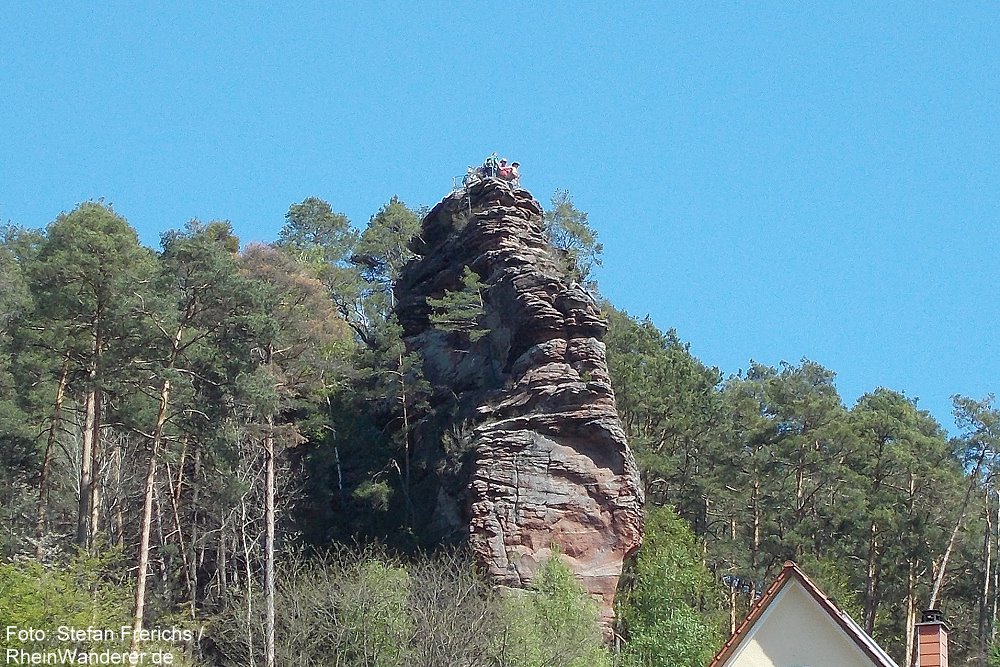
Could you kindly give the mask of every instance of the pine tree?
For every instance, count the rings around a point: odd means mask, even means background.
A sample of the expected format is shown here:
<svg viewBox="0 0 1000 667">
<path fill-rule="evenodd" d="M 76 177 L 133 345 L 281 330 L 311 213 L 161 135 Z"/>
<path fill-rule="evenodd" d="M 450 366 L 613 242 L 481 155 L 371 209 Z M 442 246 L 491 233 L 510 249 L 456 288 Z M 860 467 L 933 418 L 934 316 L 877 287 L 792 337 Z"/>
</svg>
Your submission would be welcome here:
<svg viewBox="0 0 1000 667">
<path fill-rule="evenodd" d="M 176 442 L 183 426 L 178 420 L 177 402 L 190 402 L 194 394 L 194 380 L 198 373 L 197 352 L 199 346 L 217 336 L 240 308 L 240 296 L 246 284 L 238 270 L 236 251 L 239 245 L 227 223 L 214 223 L 206 225 L 193 221 L 183 231 L 164 234 L 156 283 L 157 295 L 143 302 L 143 313 L 149 323 L 150 335 L 148 360 L 149 382 L 138 388 L 156 402 L 155 417 L 150 428 L 136 427 L 140 432 L 146 434 L 149 444 L 143 495 L 133 616 L 132 650 L 136 651 L 144 619 L 153 504 L 162 452 L 169 439 Z M 181 557 L 184 562 L 183 572 L 192 609 L 196 606 L 197 586 L 190 562 L 193 558 L 185 541 L 178 508 L 181 480 L 178 476 L 177 489 L 168 481 Z"/>
<path fill-rule="evenodd" d="M 62 333 L 60 344 L 70 355 L 74 368 L 73 392 L 82 394 L 83 412 L 79 507 L 76 540 L 80 546 L 91 546 L 100 527 L 102 468 L 104 457 L 101 440 L 105 393 L 113 393 L 130 370 L 129 361 L 136 353 L 140 331 L 135 315 L 142 303 L 142 293 L 153 272 L 151 253 L 139 245 L 135 232 L 122 217 L 100 202 L 86 202 L 68 214 L 62 214 L 49 227 L 31 271 L 31 284 L 40 317 Z"/>
<path fill-rule="evenodd" d="M 469 267 L 465 267 L 461 279 L 461 285 L 455 290 L 447 290 L 440 299 L 428 299 L 428 304 L 431 308 L 430 321 L 432 325 L 440 330 L 465 334 L 471 342 L 475 342 L 490 332 L 482 327 L 482 320 L 485 314 L 483 292 L 486 287 L 479 279 L 478 275 Z"/>
<path fill-rule="evenodd" d="M 265 521 L 264 576 L 266 667 L 275 667 L 275 587 L 277 467 L 278 447 L 292 447 L 302 443 L 304 438 L 291 414 L 309 403 L 315 403 L 337 369 L 334 342 L 346 335 L 341 322 L 335 315 L 322 285 L 286 254 L 274 247 L 252 246 L 243 253 L 242 266 L 250 282 L 256 309 L 249 321 L 248 352 L 256 367 L 244 377 L 245 397 L 251 423 L 258 433 L 264 458 L 264 517 Z"/>
<path fill-rule="evenodd" d="M 564 268 L 572 280 L 587 284 L 593 281 L 592 271 L 602 264 L 603 245 L 599 243 L 597 234 L 588 221 L 588 214 L 576 208 L 568 191 L 564 190 L 556 190 L 551 201 L 551 209 L 544 214 L 544 226 L 547 239 L 561 253 L 564 260 Z"/>
</svg>

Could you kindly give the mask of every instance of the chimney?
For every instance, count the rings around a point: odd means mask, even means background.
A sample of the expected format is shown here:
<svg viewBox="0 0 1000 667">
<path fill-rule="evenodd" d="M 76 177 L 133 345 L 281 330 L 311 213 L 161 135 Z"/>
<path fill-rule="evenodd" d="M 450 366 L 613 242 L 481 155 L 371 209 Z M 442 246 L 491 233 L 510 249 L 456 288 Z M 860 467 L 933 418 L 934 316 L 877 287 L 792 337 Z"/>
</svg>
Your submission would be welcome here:
<svg viewBox="0 0 1000 667">
<path fill-rule="evenodd" d="M 948 627 L 943 620 L 943 616 L 940 610 L 929 609 L 922 612 L 921 617 L 921 622 L 916 624 L 917 642 L 917 667 L 948 667 Z"/>
</svg>

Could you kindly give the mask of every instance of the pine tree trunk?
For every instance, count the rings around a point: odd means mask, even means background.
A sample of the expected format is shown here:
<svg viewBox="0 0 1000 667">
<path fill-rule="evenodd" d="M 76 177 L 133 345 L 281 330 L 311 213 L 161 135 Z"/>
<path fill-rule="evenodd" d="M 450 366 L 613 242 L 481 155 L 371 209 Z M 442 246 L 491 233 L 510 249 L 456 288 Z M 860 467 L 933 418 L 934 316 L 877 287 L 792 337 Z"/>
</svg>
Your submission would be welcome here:
<svg viewBox="0 0 1000 667">
<path fill-rule="evenodd" d="M 970 476 L 970 482 L 966 492 L 960 512 L 950 536 L 948 544 L 938 567 L 934 581 L 929 601 L 928 608 L 935 608 L 946 573 L 949 560 L 968 509 L 973 490 L 978 482 L 979 475 L 988 450 L 984 447 L 981 451 L 976 464 Z"/>
<path fill-rule="evenodd" d="M 761 543 L 761 516 L 758 502 L 760 487 L 760 480 L 754 479 L 752 483 L 751 501 L 752 517 L 752 546 L 750 556 L 751 571 L 750 575 L 751 579 L 750 586 L 748 592 L 748 609 L 752 608 L 757 598 L 758 586 L 757 588 L 758 579 L 762 573 L 758 571 L 759 561 L 759 555 Z"/>
<path fill-rule="evenodd" d="M 916 610 L 916 561 L 913 555 L 907 559 L 907 576 L 905 630 L 905 655 L 903 663 L 905 667 L 912 667 L 915 658 Z M 912 469 L 909 474 L 907 505 L 907 516 L 913 518 L 917 487 L 917 478 Z"/>
<path fill-rule="evenodd" d="M 88 370 L 88 383 L 84 401 L 84 420 L 82 441 L 79 508 L 76 541 L 81 548 L 91 549 L 96 532 L 99 509 L 99 499 L 98 478 L 100 473 L 99 466 L 95 469 L 95 463 L 99 462 L 99 438 L 101 403 L 101 394 L 98 384 L 98 376 L 104 343 L 101 333 L 102 329 L 102 308 L 99 304 L 98 310 L 90 324 L 93 340 Z"/>
<path fill-rule="evenodd" d="M 265 521 L 266 525 L 265 542 L 265 617 L 266 621 L 265 632 L 265 667 L 275 667 L 275 506 L 275 477 L 274 424 L 273 416 L 269 416 L 267 420 L 267 428 L 265 436 L 265 456 L 266 460 L 265 485 Z"/>
<path fill-rule="evenodd" d="M 223 519 L 223 523 L 220 527 L 217 549 L 217 560 L 218 562 L 217 573 L 219 585 L 219 595 L 222 600 L 226 600 L 228 592 L 228 555 L 225 519 Z"/>
<path fill-rule="evenodd" d="M 410 433 L 405 376 L 403 372 L 403 357 L 401 353 L 398 360 L 398 364 L 400 383 L 400 397 L 402 409 L 403 425 L 404 451 L 404 475 L 403 486 L 407 517 L 407 526 L 413 527 L 413 511 L 410 491 L 411 487 L 410 464 L 411 453 L 410 450 Z"/>
<path fill-rule="evenodd" d="M 130 651 L 134 652 L 138 649 L 139 637 L 142 628 L 145 602 L 146 584 L 148 572 L 153 499 L 154 498 L 156 465 L 169 403 L 170 381 L 165 379 L 161 386 L 160 399 L 156 423 L 151 446 L 144 491 L 143 511 L 140 528 L 139 554 L 133 618 L 133 631 Z"/>
<path fill-rule="evenodd" d="M 86 392 L 84 400 L 84 422 L 82 432 L 82 439 L 80 469 L 78 519 L 77 524 L 76 543 L 80 548 L 89 549 L 91 534 L 92 469 L 92 457 L 93 447 L 94 427 L 96 415 L 96 389 L 91 388 Z M 91 378 L 95 375 L 97 371 L 92 371 Z"/>
<path fill-rule="evenodd" d="M 804 500 L 805 494 L 804 490 L 805 478 L 804 463 L 805 455 L 804 453 L 805 445 L 800 443 L 799 450 L 799 459 L 795 474 L 795 514 L 797 519 L 801 519 L 804 513 L 805 502 Z"/>
<path fill-rule="evenodd" d="M 867 560 L 865 603 L 863 613 L 863 627 L 870 636 L 873 632 L 878 604 L 878 552 L 879 548 L 877 524 L 873 521 L 870 526 L 869 546 Z"/>
<path fill-rule="evenodd" d="M 191 510 L 189 547 L 191 551 L 190 564 L 191 571 L 189 577 L 192 588 L 192 615 L 197 616 L 197 596 L 199 588 L 199 561 L 195 560 L 196 545 L 202 537 L 198 531 L 199 511 L 198 513 L 199 491 L 198 479 L 200 479 L 201 459 L 201 449 L 197 439 L 194 445 L 193 468 L 191 498 L 190 502 Z M 223 551 L 221 563 L 223 582 L 223 592 L 225 589 L 224 583 L 225 573 L 225 552 Z M 225 543 L 224 524 L 220 541 L 224 548 Z M 201 558 L 203 561 L 206 545 L 202 544 Z M 186 447 L 188 439 L 185 435 L 184 442 Z"/>
<path fill-rule="evenodd" d="M 734 635 L 737 627 L 737 603 L 738 599 L 736 586 L 730 581 L 729 601 L 730 611 L 730 635 Z M 737 522 L 735 518 L 730 519 L 730 531 L 733 544 L 736 544 L 737 530 Z"/>
<path fill-rule="evenodd" d="M 61 424 L 61 415 L 68 375 L 71 353 L 68 349 L 64 356 L 64 360 L 57 386 L 39 480 L 39 486 L 38 503 L 36 517 L 36 547 L 35 551 L 36 559 L 41 560 L 43 556 L 43 541 L 47 531 L 47 517 L 48 483 L 58 431 Z"/>
<path fill-rule="evenodd" d="M 256 663 L 254 644 L 254 638 L 256 634 L 253 621 L 253 592 L 251 562 L 250 555 L 251 551 L 249 542 L 246 534 L 248 523 L 246 501 L 246 494 L 241 499 L 241 527 L 240 531 L 243 550 L 245 574 L 246 606 L 246 624 L 248 647 L 248 656 L 251 667 L 255 667 Z"/>
<path fill-rule="evenodd" d="M 916 600 L 916 562 L 911 558 L 908 563 L 907 581 L 906 614 L 905 659 L 903 664 L 907 667 L 913 667 L 915 662 L 915 646 Z"/>
<path fill-rule="evenodd" d="M 118 499 L 115 504 L 115 509 L 112 526 L 115 546 L 124 547 L 125 538 L 124 529 L 125 524 L 124 517 L 124 507 L 125 501 L 121 492 L 123 488 L 123 470 L 125 454 L 123 442 L 119 440 L 116 449 L 114 461 L 114 471 L 117 488 L 119 491 Z"/>
<path fill-rule="evenodd" d="M 96 537 L 99 532 L 103 486 L 102 472 L 103 454 L 103 445 L 101 438 L 103 403 L 103 392 L 98 389 L 95 393 L 94 399 L 95 405 L 91 454 L 91 477 L 90 512 L 90 533 L 88 542 L 92 547 L 95 543 Z"/>
<path fill-rule="evenodd" d="M 181 515 L 185 477 L 185 471 L 188 464 L 188 454 L 189 438 L 186 434 L 182 439 L 180 458 L 178 465 L 178 472 L 172 499 L 175 517 L 175 528 L 178 533 L 178 541 L 181 548 L 182 558 L 185 570 L 185 581 L 188 589 L 189 605 L 192 619 L 197 617 L 197 570 L 195 545 L 197 538 L 196 506 L 194 497 L 192 501 L 190 532 L 189 537 L 185 541 L 183 523 Z"/>
<path fill-rule="evenodd" d="M 191 556 L 187 546 L 181 521 L 180 485 L 178 481 L 178 487 L 170 489 L 169 493 L 171 513 L 173 524 L 173 531 L 177 538 L 177 545 L 181 560 L 181 568 L 184 576 L 185 588 L 188 595 L 188 601 L 192 619 L 195 618 L 195 610 L 193 604 L 194 597 L 192 593 L 191 569 L 189 560 Z M 169 463 L 166 463 L 168 484 L 171 477 Z M 183 469 L 183 456 L 179 467 Z"/>
<path fill-rule="evenodd" d="M 995 557 L 994 562 L 992 575 L 993 579 L 993 586 L 991 606 L 992 607 L 990 627 L 990 643 L 995 642 L 997 631 L 998 601 L 1000 601 L 1000 564 Z M 997 493 L 997 508 L 994 526 L 995 527 L 993 536 L 994 546 L 999 554 L 1000 552 L 1000 490 Z"/>
<path fill-rule="evenodd" d="M 989 624 L 989 603 L 991 588 L 992 550 L 992 514 L 990 504 L 989 489 L 984 489 L 985 500 L 983 546 L 983 573 L 982 592 L 979 607 L 978 637 L 979 641 L 979 664 L 983 667 L 987 664 L 990 631 Z"/>
<path fill-rule="evenodd" d="M 928 604 L 928 608 L 935 608 L 946 573 L 948 563 L 962 525 L 967 508 L 967 501 L 963 505 L 959 517 L 954 526 L 945 551 L 938 565 L 933 584 L 931 595 Z"/>
</svg>

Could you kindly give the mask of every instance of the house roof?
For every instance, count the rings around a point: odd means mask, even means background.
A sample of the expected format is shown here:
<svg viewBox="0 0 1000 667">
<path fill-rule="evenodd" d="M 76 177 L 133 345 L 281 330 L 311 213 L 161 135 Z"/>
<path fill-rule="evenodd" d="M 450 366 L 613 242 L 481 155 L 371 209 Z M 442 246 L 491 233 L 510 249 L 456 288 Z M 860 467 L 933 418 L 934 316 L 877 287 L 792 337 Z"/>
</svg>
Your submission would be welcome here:
<svg viewBox="0 0 1000 667">
<path fill-rule="evenodd" d="M 789 582 L 797 581 L 817 604 L 862 652 L 872 660 L 873 665 L 880 667 L 898 667 L 887 653 L 845 612 L 820 590 L 794 562 L 787 561 L 776 579 L 751 609 L 747 617 L 707 667 L 722 667 L 746 639 L 753 634 L 754 627 Z"/>
</svg>

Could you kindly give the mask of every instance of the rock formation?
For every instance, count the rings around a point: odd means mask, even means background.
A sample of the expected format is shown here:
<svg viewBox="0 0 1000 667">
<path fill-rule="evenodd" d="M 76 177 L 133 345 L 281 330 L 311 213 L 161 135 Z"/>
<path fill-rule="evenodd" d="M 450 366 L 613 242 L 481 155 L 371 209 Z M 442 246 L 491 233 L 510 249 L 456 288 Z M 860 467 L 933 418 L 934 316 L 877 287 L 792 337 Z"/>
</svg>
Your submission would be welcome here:
<svg viewBox="0 0 1000 667">
<path fill-rule="evenodd" d="M 545 241 L 541 207 L 527 191 L 497 179 L 485 179 L 449 195 L 424 217 L 420 236 L 410 245 L 418 256 L 406 267 L 396 289 L 397 312 L 408 348 L 422 355 L 425 376 L 433 389 L 429 409 L 415 432 L 415 445 L 427 459 L 438 457 L 453 461 L 435 468 L 435 510 L 429 522 L 438 535 L 465 533 L 477 558 L 499 584 L 515 587 L 529 586 L 534 572 L 557 549 L 588 591 L 598 599 L 606 629 L 611 624 L 613 601 L 624 558 L 638 548 L 642 534 L 642 495 L 637 468 L 616 411 L 602 339 L 607 327 L 589 291 L 567 279 L 563 257 Z M 482 310 L 475 325 L 482 336 L 469 336 L 469 331 L 434 328 L 429 300 L 462 290 L 465 267 L 474 271 L 481 283 Z"/>
</svg>

